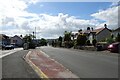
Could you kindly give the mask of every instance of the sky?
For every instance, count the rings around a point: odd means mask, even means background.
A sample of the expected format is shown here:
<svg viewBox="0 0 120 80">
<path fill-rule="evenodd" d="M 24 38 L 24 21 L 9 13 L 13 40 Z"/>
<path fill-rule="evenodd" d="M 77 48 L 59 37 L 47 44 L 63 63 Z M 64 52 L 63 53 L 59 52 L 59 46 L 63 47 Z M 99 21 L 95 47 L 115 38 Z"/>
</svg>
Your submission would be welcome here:
<svg viewBox="0 0 120 80">
<path fill-rule="evenodd" d="M 0 0 L 0 34 L 5 34 L 9 36 L 19 35 L 23 35 L 24 36 L 27 34 L 31 34 L 36 31 L 36 37 L 39 38 L 44 38 L 48 39 L 57 38 L 60 36 L 63 36 L 65 30 L 66 31 L 71 31 L 75 32 L 79 30 L 80 29 L 86 30 L 88 26 L 89 27 L 93 27 L 95 29 L 102 27 L 104 27 L 104 24 L 107 24 L 107 27 L 110 29 L 116 29 L 118 26 L 118 9 L 119 5 L 118 2 L 42 2 L 39 0 Z"/>
</svg>

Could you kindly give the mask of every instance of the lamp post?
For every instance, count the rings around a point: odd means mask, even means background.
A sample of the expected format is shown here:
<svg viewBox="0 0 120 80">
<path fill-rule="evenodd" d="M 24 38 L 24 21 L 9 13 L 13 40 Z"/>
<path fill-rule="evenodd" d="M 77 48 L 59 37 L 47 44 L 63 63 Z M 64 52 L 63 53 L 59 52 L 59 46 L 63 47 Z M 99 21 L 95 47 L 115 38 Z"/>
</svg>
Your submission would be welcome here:
<svg viewBox="0 0 120 80">
<path fill-rule="evenodd" d="M 33 41 L 34 39 L 34 31 L 33 33 Z"/>
<path fill-rule="evenodd" d="M 36 38 L 36 26 L 35 28 L 35 40 Z"/>
</svg>

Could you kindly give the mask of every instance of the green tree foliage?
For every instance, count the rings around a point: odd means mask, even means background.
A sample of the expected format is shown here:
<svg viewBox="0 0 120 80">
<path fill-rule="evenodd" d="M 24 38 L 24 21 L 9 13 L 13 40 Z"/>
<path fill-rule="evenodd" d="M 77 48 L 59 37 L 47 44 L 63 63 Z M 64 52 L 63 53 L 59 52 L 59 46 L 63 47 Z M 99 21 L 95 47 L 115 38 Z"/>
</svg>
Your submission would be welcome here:
<svg viewBox="0 0 120 80">
<path fill-rule="evenodd" d="M 69 32 L 65 31 L 64 34 L 64 41 L 65 47 L 69 48 L 70 47 L 71 37 L 71 32 Z"/>
<path fill-rule="evenodd" d="M 55 44 L 54 39 L 52 42 L 52 45 L 54 48 Z"/>
<path fill-rule="evenodd" d="M 112 34 L 108 39 L 107 37 L 107 41 L 106 39 L 107 43 L 109 43 L 110 44 L 114 42 L 114 38 L 113 40 L 114 36 Z"/>
<path fill-rule="evenodd" d="M 86 35 L 82 34 L 79 34 L 77 38 L 77 45 L 81 46 L 84 45 L 85 45 L 86 41 L 87 40 Z"/>
<path fill-rule="evenodd" d="M 69 32 L 65 31 L 64 34 L 64 41 L 71 41 L 71 32 Z"/>
<path fill-rule="evenodd" d="M 62 38 L 63 37 L 59 36 L 58 40 L 58 44 L 61 48 L 62 44 Z"/>
<path fill-rule="evenodd" d="M 29 35 L 25 35 L 23 39 L 25 43 L 32 42 L 32 38 L 31 34 Z"/>
<path fill-rule="evenodd" d="M 118 32 L 116 39 L 114 39 L 118 42 L 120 42 L 120 34 Z"/>
<path fill-rule="evenodd" d="M 86 43 L 89 47 L 90 45 L 90 40 L 87 40 Z"/>
<path fill-rule="evenodd" d="M 29 46 L 29 48 L 35 48 L 35 44 L 32 39 L 33 39 L 33 35 L 29 34 L 30 35 L 25 35 L 23 39 L 25 44 L 26 42 Z"/>
<path fill-rule="evenodd" d="M 93 45 L 96 46 L 97 40 L 95 39 L 93 39 L 92 42 Z"/>
<path fill-rule="evenodd" d="M 43 38 L 40 40 L 40 45 L 43 46 L 47 46 L 47 40 Z"/>
<path fill-rule="evenodd" d="M 61 41 L 62 43 L 62 38 L 63 37 L 59 36 L 58 41 Z"/>
</svg>

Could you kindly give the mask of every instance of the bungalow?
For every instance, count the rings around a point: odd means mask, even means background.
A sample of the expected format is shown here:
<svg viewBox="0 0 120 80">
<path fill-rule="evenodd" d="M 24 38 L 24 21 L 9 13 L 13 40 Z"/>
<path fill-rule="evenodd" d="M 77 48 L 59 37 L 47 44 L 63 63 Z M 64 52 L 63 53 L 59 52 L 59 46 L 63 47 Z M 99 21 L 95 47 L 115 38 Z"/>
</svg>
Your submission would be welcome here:
<svg viewBox="0 0 120 80">
<path fill-rule="evenodd" d="M 21 47 L 23 44 L 23 38 L 20 36 L 15 35 L 14 37 L 11 37 L 11 44 L 15 44 L 16 47 Z"/>
</svg>

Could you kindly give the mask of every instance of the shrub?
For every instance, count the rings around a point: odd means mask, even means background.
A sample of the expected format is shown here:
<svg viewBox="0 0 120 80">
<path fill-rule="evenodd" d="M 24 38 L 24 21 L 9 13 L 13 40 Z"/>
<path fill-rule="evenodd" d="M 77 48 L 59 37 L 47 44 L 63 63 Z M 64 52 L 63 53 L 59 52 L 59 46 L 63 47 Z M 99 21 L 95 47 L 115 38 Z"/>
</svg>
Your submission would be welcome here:
<svg viewBox="0 0 120 80">
<path fill-rule="evenodd" d="M 95 39 L 93 39 L 92 42 L 93 45 L 96 46 L 97 40 Z"/>
<path fill-rule="evenodd" d="M 90 40 L 87 40 L 86 43 L 86 45 L 90 46 Z"/>
<path fill-rule="evenodd" d="M 82 34 L 79 34 L 77 38 L 77 44 L 78 46 L 81 45 L 79 46 L 85 45 L 86 41 L 87 40 L 86 35 Z"/>
<path fill-rule="evenodd" d="M 116 38 L 114 39 L 118 42 L 120 42 L 120 34 L 118 33 Z"/>
</svg>

